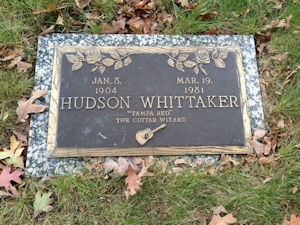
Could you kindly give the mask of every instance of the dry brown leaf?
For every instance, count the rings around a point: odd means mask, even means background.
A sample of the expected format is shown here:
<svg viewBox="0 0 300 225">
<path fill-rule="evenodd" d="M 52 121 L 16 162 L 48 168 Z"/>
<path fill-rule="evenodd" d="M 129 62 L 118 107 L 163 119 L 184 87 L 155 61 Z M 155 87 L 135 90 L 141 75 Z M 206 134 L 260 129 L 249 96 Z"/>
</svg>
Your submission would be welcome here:
<svg viewBox="0 0 300 225">
<path fill-rule="evenodd" d="M 215 174 L 215 170 L 216 168 L 212 165 L 210 165 L 206 167 L 205 170 L 208 174 L 213 175 Z"/>
<path fill-rule="evenodd" d="M 179 167 L 173 167 L 172 170 L 172 172 L 176 174 L 182 172 L 183 170 L 183 168 Z"/>
<path fill-rule="evenodd" d="M 277 60 L 275 61 L 281 62 L 287 59 L 288 55 L 288 52 L 284 52 L 286 53 L 276 55 L 271 58 L 275 60 Z"/>
<path fill-rule="evenodd" d="M 236 166 L 240 164 L 240 162 L 228 155 L 222 154 L 220 159 L 219 161 L 220 165 L 225 165 L 229 163 L 229 165 L 231 161 L 235 167 Z"/>
<path fill-rule="evenodd" d="M 100 20 L 101 18 L 99 15 L 98 11 L 94 9 L 90 12 L 92 13 L 85 13 L 86 18 L 92 20 Z"/>
<path fill-rule="evenodd" d="M 279 128 L 285 128 L 285 124 L 283 119 L 282 119 L 278 121 L 277 126 Z"/>
<path fill-rule="evenodd" d="M 51 25 L 50 27 L 40 33 L 39 35 L 44 35 L 54 32 L 55 25 Z"/>
<path fill-rule="evenodd" d="M 262 29 L 265 30 L 265 31 L 270 29 L 275 28 L 285 27 L 286 25 L 287 24 L 285 19 L 280 19 L 282 20 L 274 20 L 270 23 L 272 24 L 267 25 Z"/>
<path fill-rule="evenodd" d="M 118 33 L 121 27 L 119 23 L 116 23 L 112 25 L 112 26 L 106 23 L 104 23 L 102 24 L 101 33 L 104 34 L 114 34 Z"/>
<path fill-rule="evenodd" d="M 300 225 L 300 217 L 297 218 L 295 214 L 291 214 L 290 221 L 289 221 L 286 219 L 283 224 L 284 225 Z"/>
<path fill-rule="evenodd" d="M 250 9 L 251 8 L 247 8 L 243 13 L 244 14 L 242 14 L 244 18 L 245 18 L 248 13 L 249 13 Z"/>
<path fill-rule="evenodd" d="M 18 101 L 18 106 L 16 110 L 16 114 L 18 115 L 18 121 L 23 122 L 25 122 L 28 118 L 30 113 L 38 113 L 43 112 L 47 107 L 43 105 L 41 105 L 33 104 L 34 101 L 39 98 L 43 96 L 46 92 L 46 90 L 36 90 L 38 91 L 33 91 L 30 98 L 28 100 L 24 100 L 24 99 Z"/>
<path fill-rule="evenodd" d="M 202 33 L 205 35 L 219 35 L 219 32 L 216 27 L 210 27 L 210 28 Z"/>
<path fill-rule="evenodd" d="M 268 157 L 262 156 L 258 161 L 260 165 L 264 166 L 266 165 L 273 166 L 277 165 L 276 158 L 274 158 L 274 155 L 272 155 Z"/>
<path fill-rule="evenodd" d="M 293 16 L 291 15 L 289 15 L 286 19 L 287 22 L 286 23 L 285 29 L 288 29 L 290 26 L 290 20 L 291 20 Z"/>
<path fill-rule="evenodd" d="M 125 158 L 121 157 L 119 157 L 117 162 L 110 158 L 104 162 L 103 166 L 104 172 L 104 174 L 109 174 L 109 176 L 114 178 L 117 177 L 124 176 L 129 164 L 129 163 Z"/>
<path fill-rule="evenodd" d="M 222 217 L 219 215 L 213 215 L 211 220 L 209 224 L 210 225 L 227 225 L 232 224 L 237 222 L 237 219 L 233 217 L 232 213 L 228 214 L 226 216 Z"/>
<path fill-rule="evenodd" d="M 143 34 L 143 30 L 145 25 L 145 22 L 139 17 L 134 18 L 130 19 L 127 23 L 132 31 L 136 34 Z"/>
<path fill-rule="evenodd" d="M 125 174 L 128 176 L 125 179 L 125 183 L 127 186 L 127 191 L 125 191 L 126 195 L 127 196 L 131 196 L 137 193 L 135 192 L 140 189 L 140 185 L 142 185 L 141 181 L 141 177 L 136 174 L 136 172 L 131 165 L 129 165 L 127 170 Z"/>
<path fill-rule="evenodd" d="M 264 147 L 264 155 L 269 155 L 271 153 L 272 145 L 272 139 L 269 137 L 264 137 L 264 141 L 266 144 Z"/>
<path fill-rule="evenodd" d="M 182 158 L 178 159 L 177 158 L 174 162 L 175 166 L 181 165 L 179 166 L 186 165 L 187 164 L 186 160 Z"/>
<path fill-rule="evenodd" d="M 23 52 L 24 48 L 22 47 L 16 47 L 12 50 L 11 50 L 8 52 L 6 57 L 0 59 L 0 61 L 6 61 L 11 60 L 18 56 L 21 56 L 25 53 Z"/>
<path fill-rule="evenodd" d="M 250 141 L 249 140 L 249 144 L 253 147 L 255 151 L 258 155 L 264 152 L 265 145 L 257 141 L 259 139 L 263 137 L 266 133 L 266 131 L 265 130 L 257 129 L 254 133 L 254 135 Z"/>
<path fill-rule="evenodd" d="M 267 177 L 263 180 L 263 182 L 264 184 L 270 181 L 272 178 L 273 177 L 269 176 Z"/>
<path fill-rule="evenodd" d="M 140 163 L 142 163 L 142 168 L 138 175 L 139 176 L 141 177 L 146 176 L 154 176 L 154 173 L 149 172 L 147 171 L 153 164 L 156 160 L 157 159 L 152 156 L 150 156 L 145 159 L 147 160 L 144 160 Z"/>
<path fill-rule="evenodd" d="M 202 14 L 198 15 L 198 18 L 202 20 L 202 21 L 206 21 L 211 19 L 211 17 L 215 16 L 216 18 L 219 14 L 219 13 L 215 11 L 213 11 L 211 12 L 200 13 Z"/>
<path fill-rule="evenodd" d="M 203 161 L 199 160 L 200 159 L 196 159 L 191 163 L 191 167 L 194 168 L 203 164 Z"/>
<path fill-rule="evenodd" d="M 186 9 L 192 9 L 198 6 L 200 4 L 198 3 L 190 3 L 189 0 L 177 0 L 178 3 L 181 3 L 181 6 L 185 8 Z"/>
<path fill-rule="evenodd" d="M 198 222 L 199 221 L 201 225 L 207 225 L 205 216 L 202 214 L 200 214 L 198 218 Z"/>
<path fill-rule="evenodd" d="M 276 2 L 275 6 L 273 6 L 273 8 L 278 9 L 282 9 L 282 6 L 283 2 Z"/>
<path fill-rule="evenodd" d="M 11 61 L 11 63 L 6 67 L 9 69 L 13 68 L 16 64 L 17 66 L 18 72 L 25 72 L 28 68 L 32 67 L 32 64 L 26 62 L 20 61 L 23 59 L 21 58 L 23 57 L 19 56 L 15 58 Z"/>
<path fill-rule="evenodd" d="M 218 215 L 221 213 L 227 213 L 227 211 L 223 205 L 219 205 L 221 206 L 215 207 L 212 208 L 213 214 Z"/>
<path fill-rule="evenodd" d="M 259 45 L 257 49 L 259 53 L 259 56 L 261 56 L 265 47 L 267 46 L 267 43 L 263 43 Z"/>
<path fill-rule="evenodd" d="M 28 146 L 28 143 L 27 136 L 23 134 L 22 133 L 15 130 L 13 130 L 13 132 L 16 136 L 17 138 L 21 143 L 20 147 L 21 146 Z"/>
</svg>

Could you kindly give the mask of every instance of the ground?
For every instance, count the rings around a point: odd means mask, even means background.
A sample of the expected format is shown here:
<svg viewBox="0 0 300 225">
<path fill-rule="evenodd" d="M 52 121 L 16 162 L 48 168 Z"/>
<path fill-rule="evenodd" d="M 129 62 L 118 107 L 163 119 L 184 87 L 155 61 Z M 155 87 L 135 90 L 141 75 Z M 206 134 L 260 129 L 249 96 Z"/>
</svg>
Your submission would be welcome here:
<svg viewBox="0 0 300 225">
<path fill-rule="evenodd" d="M 201 224 L 201 217 L 205 217 L 208 223 L 212 214 L 211 208 L 222 205 L 237 218 L 237 224 L 281 224 L 293 213 L 300 217 L 300 191 L 295 190 L 300 187 L 300 130 L 299 126 L 300 104 L 299 94 L 300 88 L 299 76 L 300 50 L 300 1 L 250 0 L 237 1 L 219 0 L 190 1 L 186 6 L 183 1 L 159 0 L 155 10 L 149 10 L 151 20 L 157 21 L 157 28 L 151 27 L 155 33 L 168 34 L 253 34 L 255 37 L 266 124 L 269 137 L 277 140 L 271 156 L 275 158 L 276 162 L 264 164 L 256 158 L 251 162 L 244 160 L 242 164 L 209 174 L 205 168 L 188 168 L 178 174 L 164 172 L 162 168 L 154 169 L 155 176 L 142 179 L 142 189 L 126 201 L 124 178 L 106 179 L 102 176 L 96 177 L 88 172 L 73 176 L 58 176 L 42 183 L 37 179 L 25 178 L 21 184 L 15 186 L 19 192 L 19 196 L 15 198 L 0 198 L 0 224 L 181 224 Z M 131 14 L 127 14 L 126 30 L 116 26 L 124 14 L 117 10 L 129 4 L 131 8 L 134 1 L 113 1 L 63 0 L 27 0 L 19 1 L 1 0 L 0 5 L 0 42 L 1 50 L 5 49 L 0 58 L 4 58 L 8 50 L 17 47 L 24 47 L 23 61 L 34 65 L 21 73 L 16 67 L 7 68 L 8 62 L 0 62 L 0 148 L 8 147 L 13 130 L 17 130 L 24 133 L 28 132 L 28 121 L 24 123 L 17 122 L 16 110 L 18 99 L 29 97 L 34 83 L 34 66 L 36 56 L 38 35 L 42 32 L 80 32 L 95 33 L 108 32 L 151 33 L 151 29 L 137 27 L 137 21 L 129 21 L 133 16 L 145 13 L 140 9 Z M 53 210 L 33 218 L 33 203 L 37 191 L 53 192 Z M 277 139 L 278 133 L 283 135 Z M 160 12 L 162 17 L 157 18 Z"/>
</svg>

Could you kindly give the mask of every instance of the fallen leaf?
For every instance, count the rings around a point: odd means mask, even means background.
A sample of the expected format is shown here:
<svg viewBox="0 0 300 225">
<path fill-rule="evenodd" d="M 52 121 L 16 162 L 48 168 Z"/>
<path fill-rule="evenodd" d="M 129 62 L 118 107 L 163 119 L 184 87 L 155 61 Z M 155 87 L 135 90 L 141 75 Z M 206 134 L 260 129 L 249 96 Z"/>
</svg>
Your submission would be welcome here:
<svg viewBox="0 0 300 225">
<path fill-rule="evenodd" d="M 282 62 L 286 60 L 288 56 L 288 52 L 284 52 L 286 53 L 276 55 L 271 58 L 279 62 Z"/>
<path fill-rule="evenodd" d="M 24 100 L 24 99 L 18 101 L 18 106 L 16 110 L 16 114 L 18 115 L 18 121 L 23 122 L 25 122 L 28 118 L 30 113 L 38 113 L 43 112 L 47 107 L 43 105 L 41 105 L 33 104 L 34 101 L 39 98 L 43 96 L 46 92 L 46 90 L 36 90 L 38 91 L 33 91 L 30 98 L 28 100 Z"/>
<path fill-rule="evenodd" d="M 282 6 L 283 2 L 276 2 L 275 6 L 273 6 L 273 8 L 278 9 L 282 9 Z"/>
<path fill-rule="evenodd" d="M 205 170 L 208 174 L 213 175 L 215 174 L 215 167 L 212 165 L 208 166 L 207 166 Z"/>
<path fill-rule="evenodd" d="M 200 4 L 198 3 L 194 3 L 194 4 L 189 2 L 189 0 L 177 0 L 178 3 L 181 3 L 181 6 L 185 8 L 186 9 L 192 9 L 196 7 L 196 6 Z"/>
<path fill-rule="evenodd" d="M 210 225 L 227 225 L 232 224 L 237 222 L 237 219 L 233 217 L 232 213 L 228 214 L 226 216 L 222 217 L 219 215 L 213 215 L 211 220 L 209 224 Z"/>
<path fill-rule="evenodd" d="M 250 154 L 244 157 L 245 156 L 241 156 L 242 160 L 247 164 L 251 164 L 254 163 L 255 159 L 256 161 L 256 154 L 254 153 L 252 154 Z"/>
<path fill-rule="evenodd" d="M 282 119 L 278 121 L 277 126 L 279 128 L 285 128 L 285 124 L 283 119 Z"/>
<path fill-rule="evenodd" d="M 129 165 L 128 168 L 125 174 L 128 176 L 125 179 L 125 183 L 127 186 L 127 191 L 124 192 L 127 193 L 126 196 L 131 196 L 137 193 L 135 192 L 140 189 L 140 185 L 142 185 L 141 181 L 141 177 L 137 175 L 136 171 L 135 171 L 131 165 Z"/>
<path fill-rule="evenodd" d="M 121 157 L 119 157 L 118 162 L 117 162 L 110 158 L 104 162 L 103 166 L 104 172 L 104 174 L 108 174 L 112 177 L 114 178 L 117 177 L 124 176 L 129 164 L 125 158 Z"/>
<path fill-rule="evenodd" d="M 205 21 L 210 20 L 212 16 L 216 16 L 215 17 L 219 15 L 219 13 L 215 11 L 213 11 L 211 12 L 200 13 L 202 14 L 198 15 L 198 19 L 199 18 L 203 21 Z"/>
<path fill-rule="evenodd" d="M 200 159 L 196 159 L 191 163 L 191 167 L 194 168 L 203 164 L 203 161 L 199 160 Z"/>
<path fill-rule="evenodd" d="M 24 172 L 20 169 L 14 170 L 16 171 L 11 172 L 11 167 L 6 167 L 8 168 L 4 168 L 0 175 L 0 187 L 4 187 L 7 190 L 12 186 L 11 181 L 13 181 L 19 184 L 20 184 L 22 180 L 21 180 L 20 176 L 24 174 Z"/>
<path fill-rule="evenodd" d="M 219 35 L 219 32 L 216 27 L 210 27 L 209 29 L 203 32 L 203 35 Z"/>
<path fill-rule="evenodd" d="M 263 166 L 268 165 L 272 166 L 276 165 L 276 160 L 278 159 L 274 158 L 274 155 L 272 155 L 268 157 L 264 157 L 264 156 L 262 157 L 258 160 L 259 164 Z"/>
<path fill-rule="evenodd" d="M 265 47 L 267 46 L 267 43 L 263 43 L 259 45 L 257 49 L 259 53 L 259 56 L 261 56 Z"/>
<path fill-rule="evenodd" d="M 284 19 L 280 19 L 282 20 L 274 20 L 270 23 L 272 24 L 267 25 L 262 29 L 265 30 L 265 31 L 270 29 L 275 28 L 285 27 L 286 25 L 286 20 Z"/>
<path fill-rule="evenodd" d="M 157 160 L 152 156 L 148 156 L 150 157 L 147 157 L 145 161 L 142 161 L 142 168 L 138 175 L 139 176 L 141 177 L 146 176 L 154 176 L 154 174 L 147 171 L 152 164 L 153 166 L 153 163 Z"/>
<path fill-rule="evenodd" d="M 220 165 L 224 165 L 230 163 L 230 162 L 235 166 L 239 165 L 240 163 L 240 162 L 228 155 L 222 154 L 220 159 L 219 161 Z"/>
<path fill-rule="evenodd" d="M 285 29 L 291 28 L 290 27 L 290 22 L 293 16 L 291 15 L 289 15 L 286 19 L 287 22 L 286 23 Z"/>
<path fill-rule="evenodd" d="M 21 146 L 28 146 L 28 143 L 27 136 L 23 134 L 22 133 L 15 130 L 13 130 L 14 136 L 15 134 L 17 138 L 21 143 L 20 147 Z"/>
<path fill-rule="evenodd" d="M 269 137 L 264 137 L 264 141 L 266 144 L 264 147 L 264 153 L 263 151 L 264 155 L 269 155 L 271 153 L 272 145 L 272 139 Z"/>
<path fill-rule="evenodd" d="M 213 214 L 218 215 L 221 213 L 227 213 L 227 211 L 223 205 L 219 205 L 221 206 L 215 207 L 212 208 Z"/>
<path fill-rule="evenodd" d="M 21 56 L 19 56 L 15 58 L 11 61 L 11 63 L 6 67 L 10 69 L 16 65 L 19 73 L 24 72 L 26 72 L 27 69 L 33 66 L 32 65 L 31 63 L 24 62 L 20 60 L 22 60 Z"/>
<path fill-rule="evenodd" d="M 145 22 L 139 17 L 134 18 L 130 19 L 127 23 L 132 31 L 136 34 L 143 34 L 143 30 L 145 25 Z"/>
<path fill-rule="evenodd" d="M 300 217 L 297 218 L 295 214 L 291 214 L 290 221 L 289 221 L 286 219 L 283 224 L 284 225 L 300 225 Z"/>
<path fill-rule="evenodd" d="M 90 13 L 85 13 L 86 18 L 92 20 L 100 20 L 101 18 L 99 15 L 97 10 L 92 10 L 92 12 Z"/>
<path fill-rule="evenodd" d="M 249 144 L 253 147 L 255 151 L 258 155 L 264 152 L 265 145 L 257 141 L 259 139 L 263 137 L 266 133 L 266 131 L 265 130 L 257 129 L 254 133 L 254 135 L 250 141 L 249 140 Z"/>
<path fill-rule="evenodd" d="M 248 13 L 249 13 L 250 9 L 251 8 L 247 8 L 243 13 L 244 14 L 242 14 L 244 18 L 245 18 Z"/>
<path fill-rule="evenodd" d="M 24 168 L 24 160 L 22 156 L 21 155 L 24 149 L 24 148 L 21 147 L 19 148 L 18 149 L 20 142 L 17 141 L 14 135 L 10 137 L 11 144 L 10 145 L 10 149 L 3 148 L 3 152 L 0 152 L 0 159 L 5 159 L 8 165 L 13 165 L 16 167 Z"/>
<path fill-rule="evenodd" d="M 179 167 L 173 167 L 172 170 L 172 172 L 176 174 L 182 172 L 183 170 L 183 168 Z"/>
<path fill-rule="evenodd" d="M 54 31 L 55 25 L 51 25 L 50 27 L 40 33 L 39 35 L 42 35 L 40 36 L 45 35 L 51 33 L 55 32 Z"/>
<path fill-rule="evenodd" d="M 56 24 L 59 25 L 64 25 L 64 23 L 63 16 L 61 15 L 59 15 L 56 21 Z"/>
<path fill-rule="evenodd" d="M 21 56 L 25 53 L 23 52 L 24 48 L 22 47 L 16 47 L 12 50 L 11 50 L 8 52 L 6 57 L 0 59 L 0 61 L 6 61 L 14 59 L 16 57 Z"/>
<path fill-rule="evenodd" d="M 141 162 L 145 161 L 140 157 L 133 157 L 132 159 L 131 157 L 131 162 L 136 165 L 139 165 L 143 163 Z"/>
<path fill-rule="evenodd" d="M 181 158 L 180 159 L 176 159 L 174 162 L 175 166 L 182 165 L 180 166 L 185 165 L 187 164 L 187 163 L 185 159 Z"/>
<path fill-rule="evenodd" d="M 263 181 L 264 184 L 268 182 L 273 178 L 269 176 L 270 177 L 266 177 Z"/>
<path fill-rule="evenodd" d="M 116 24 L 112 26 L 106 23 L 102 23 L 101 32 L 103 34 L 114 34 L 118 33 L 121 27 L 120 24 L 116 23 Z"/>
<path fill-rule="evenodd" d="M 34 213 L 33 217 L 36 218 L 40 213 L 44 212 L 48 212 L 52 210 L 53 210 L 53 206 L 50 205 L 53 203 L 54 199 L 49 197 L 52 195 L 52 192 L 40 194 L 42 193 L 39 191 L 38 191 L 35 196 L 35 199 L 33 207 L 34 207 Z"/>
<path fill-rule="evenodd" d="M 0 197 L 9 197 L 7 196 L 12 197 L 13 195 L 11 193 L 3 191 L 0 190 Z"/>
<path fill-rule="evenodd" d="M 198 218 L 198 220 L 200 223 L 200 225 L 207 225 L 205 216 L 202 214 L 200 214 Z"/>
</svg>

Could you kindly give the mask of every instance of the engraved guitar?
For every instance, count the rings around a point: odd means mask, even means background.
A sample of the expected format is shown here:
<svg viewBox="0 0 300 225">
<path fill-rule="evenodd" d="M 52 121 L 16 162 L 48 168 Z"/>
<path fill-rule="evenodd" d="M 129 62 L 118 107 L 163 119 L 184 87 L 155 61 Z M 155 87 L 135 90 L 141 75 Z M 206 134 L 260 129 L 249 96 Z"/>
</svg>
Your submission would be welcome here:
<svg viewBox="0 0 300 225">
<path fill-rule="evenodd" d="M 143 145 L 153 137 L 154 133 L 167 126 L 166 125 L 165 123 L 156 128 L 152 130 L 149 128 L 143 129 L 145 130 L 137 131 L 136 135 L 136 139 L 139 144 L 142 145 Z"/>
</svg>

